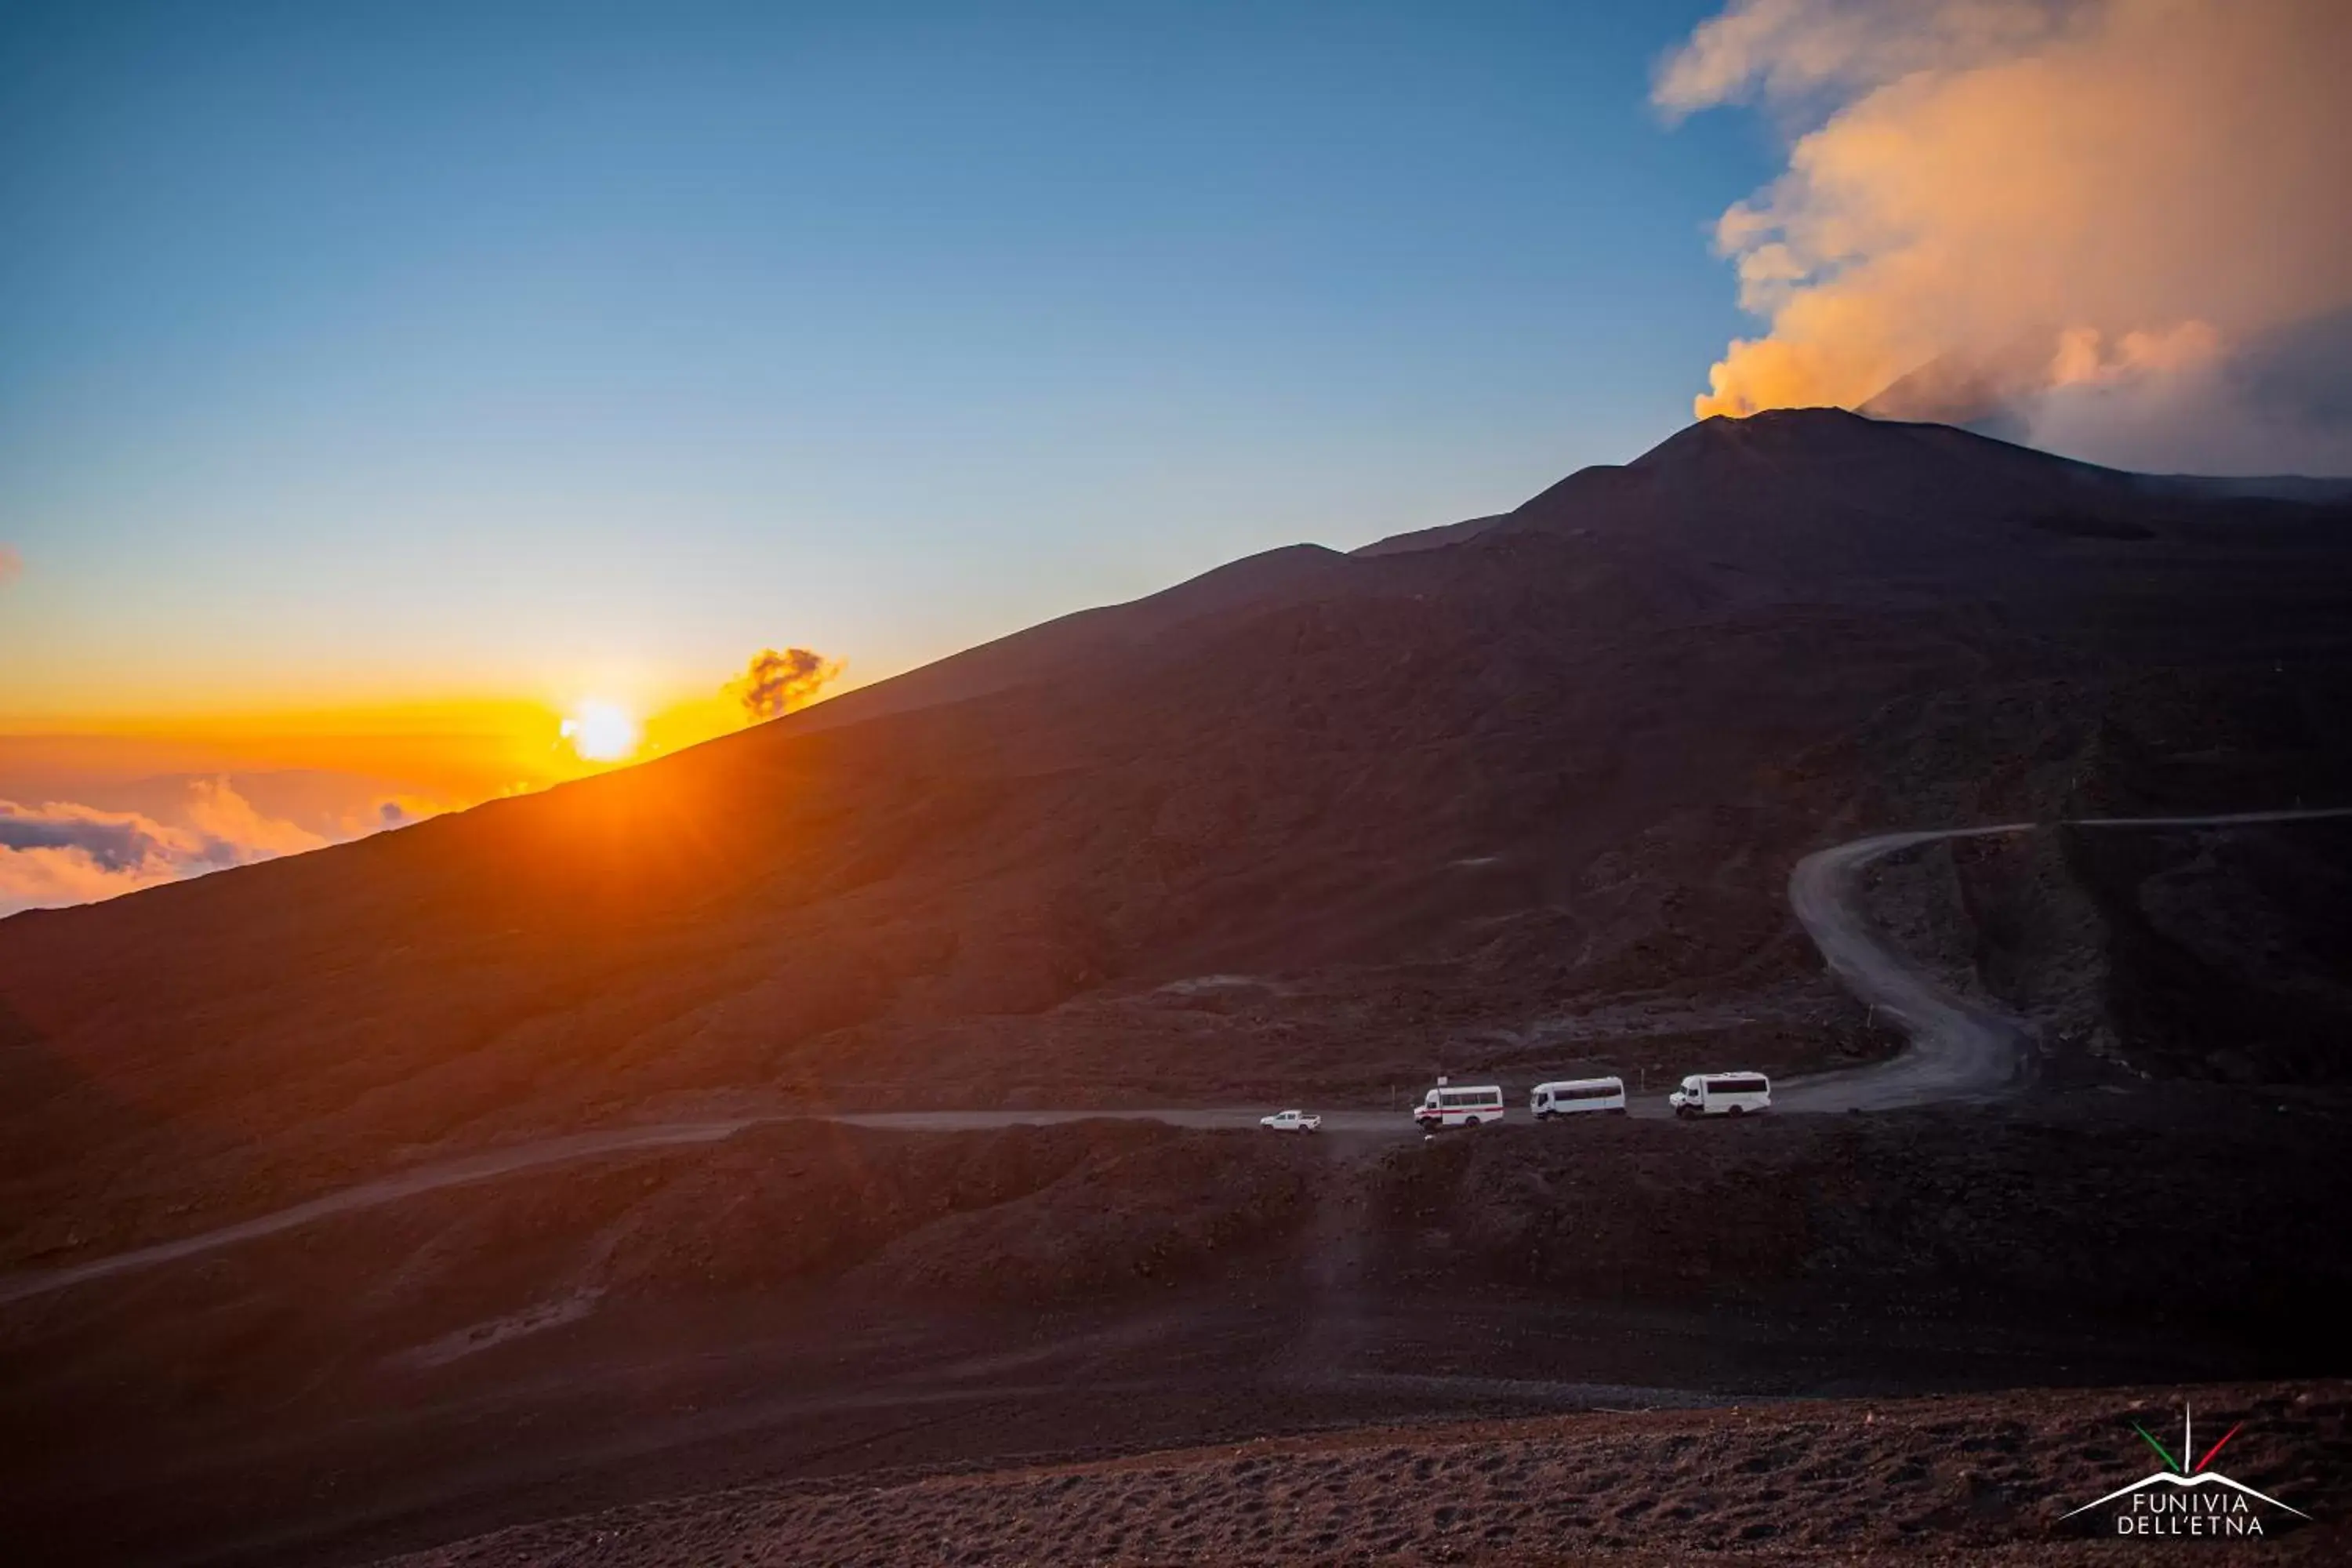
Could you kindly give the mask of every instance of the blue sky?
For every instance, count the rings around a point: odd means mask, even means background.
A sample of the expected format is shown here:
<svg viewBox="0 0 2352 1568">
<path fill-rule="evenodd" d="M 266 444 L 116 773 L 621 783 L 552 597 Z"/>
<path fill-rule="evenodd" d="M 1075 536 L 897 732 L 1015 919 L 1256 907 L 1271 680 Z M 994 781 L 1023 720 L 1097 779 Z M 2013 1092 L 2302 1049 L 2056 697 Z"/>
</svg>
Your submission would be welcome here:
<svg viewBox="0 0 2352 1568">
<path fill-rule="evenodd" d="M 1584 463 L 1623 460 L 1678 427 L 1738 317 L 1711 220 L 1776 172 L 1776 147 L 1749 117 L 1713 114 L 1668 130 L 1646 104 L 1651 68 L 1709 5 L 824 6 L 820 5 L 16 5 L 0 30 L 0 538 L 25 563 L 0 593 L 0 720 L 488 692 L 568 699 L 599 685 L 666 691 L 717 683 L 761 644 L 812 644 L 872 679 L 1065 610 L 1133 596 L 1248 552 L 1304 539 L 1340 545 L 1507 506 Z"/>
</svg>

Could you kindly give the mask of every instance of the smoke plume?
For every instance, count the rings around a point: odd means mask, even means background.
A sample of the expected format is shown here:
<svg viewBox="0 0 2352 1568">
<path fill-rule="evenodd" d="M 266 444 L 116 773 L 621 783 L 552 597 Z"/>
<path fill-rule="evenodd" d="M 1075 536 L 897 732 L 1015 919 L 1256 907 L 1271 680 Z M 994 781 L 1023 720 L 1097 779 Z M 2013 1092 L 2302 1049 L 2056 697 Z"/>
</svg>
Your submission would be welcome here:
<svg viewBox="0 0 2352 1568">
<path fill-rule="evenodd" d="M 726 689 L 744 706 L 747 722 L 756 722 L 782 716 L 814 700 L 820 689 L 839 675 L 845 664 L 806 648 L 795 647 L 783 650 L 763 649 L 751 660 L 745 673 Z"/>
<path fill-rule="evenodd" d="M 14 548 L 0 543 L 0 585 L 4 585 L 21 574 L 23 568 L 22 557 Z"/>
<path fill-rule="evenodd" d="M 1896 416 L 1980 422 L 2069 454 L 2128 466 L 2236 472 L 2352 469 L 2352 203 L 2344 199 L 2346 149 L 2352 146 L 2352 4 L 2318 0 L 1737 0 L 1662 63 L 1653 98 L 1671 116 L 1735 101 L 1760 101 L 1791 136 L 1787 172 L 1719 219 L 1717 242 L 1737 265 L 1741 306 L 1769 323 L 1766 336 L 1732 342 L 1696 404 L 1698 416 L 1830 404 Z"/>
</svg>

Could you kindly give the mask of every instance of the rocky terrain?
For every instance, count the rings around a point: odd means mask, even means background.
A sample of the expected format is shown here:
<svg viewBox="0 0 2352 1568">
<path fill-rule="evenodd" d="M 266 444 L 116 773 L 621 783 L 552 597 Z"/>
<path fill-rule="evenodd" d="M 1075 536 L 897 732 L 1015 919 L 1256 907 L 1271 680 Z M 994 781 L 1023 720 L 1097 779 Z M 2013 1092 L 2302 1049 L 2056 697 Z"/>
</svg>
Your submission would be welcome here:
<svg viewBox="0 0 2352 1568">
<path fill-rule="evenodd" d="M 2261 1385 L 2204 1390 L 2203 1419 L 2246 1424 L 2232 1468 L 2325 1521 L 2310 1525 L 2271 1509 L 2262 1541 L 2116 1539 L 2109 1513 L 2069 1521 L 2063 1513 L 2146 1472 L 2132 1419 L 2168 1428 L 2178 1414 L 2168 1396 L 2147 1390 L 1838 1403 L 1357 1431 L 1341 1437 L 1264 1441 L 1090 1463 L 837 1486 L 772 1486 L 507 1531 L 399 1561 L 399 1568 L 494 1568 L 583 1560 L 619 1568 L 807 1561 L 888 1568 L 914 1563 L 1567 1563 L 1673 1564 L 1697 1561 L 1898 1565 L 2187 1563 L 2217 1550 L 2260 1549 L 2266 1563 L 2334 1563 L 2352 1548 L 2344 1511 L 2352 1501 L 2352 1394 L 2338 1383 L 2307 1389 Z"/>
<path fill-rule="evenodd" d="M 1447 1136 L 1283 1138 L 1107 1120 L 945 1135 L 783 1122 L 704 1147 L 651 1151 L 444 1192 L 0 1309 L 0 1520 L 18 1561 L 350 1563 L 535 1518 L 782 1476 L 832 1482 L 877 1471 L 986 1468 L 1401 1421 L 1832 1396 L 2344 1373 L 2334 1305 L 2352 1283 L 2340 1103 L 2294 1107 L 2226 1089 L 2166 1095 L 2039 1094 L 2008 1106 L 1700 1125 L 1607 1118 Z"/>
</svg>

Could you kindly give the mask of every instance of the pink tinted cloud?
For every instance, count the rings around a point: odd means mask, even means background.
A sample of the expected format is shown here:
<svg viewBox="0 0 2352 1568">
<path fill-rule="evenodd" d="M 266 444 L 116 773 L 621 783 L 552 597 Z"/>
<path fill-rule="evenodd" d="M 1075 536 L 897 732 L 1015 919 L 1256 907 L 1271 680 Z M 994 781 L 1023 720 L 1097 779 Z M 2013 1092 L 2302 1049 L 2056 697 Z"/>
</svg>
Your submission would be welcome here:
<svg viewBox="0 0 2352 1568">
<path fill-rule="evenodd" d="M 0 800 L 0 917 L 25 910 L 93 901 L 195 875 L 325 846 L 331 840 L 290 823 L 263 816 L 223 780 L 208 780 L 194 784 L 183 823 L 166 823 L 139 813 L 105 811 L 73 803 L 50 802 L 33 806 Z"/>
<path fill-rule="evenodd" d="M 1782 176 L 1722 216 L 1717 242 L 1738 269 L 1741 302 L 1767 330 L 1728 345 L 1695 406 L 1700 416 L 1809 405 L 1862 405 L 1909 376 L 1914 417 L 1966 416 L 1918 399 L 1923 384 L 1998 389 L 2011 415 L 2042 443 L 2126 464 L 2155 454 L 2180 467 L 2345 469 L 2352 450 L 2337 393 L 2287 397 L 2261 368 L 2280 345 L 2305 340 L 2352 311 L 2352 204 L 2343 200 L 2344 149 L 2352 145 L 2352 5 L 2332 0 L 1735 0 L 1663 64 L 1653 98 L 1676 117 L 1722 102 L 1763 101 L 1793 132 Z"/>
</svg>

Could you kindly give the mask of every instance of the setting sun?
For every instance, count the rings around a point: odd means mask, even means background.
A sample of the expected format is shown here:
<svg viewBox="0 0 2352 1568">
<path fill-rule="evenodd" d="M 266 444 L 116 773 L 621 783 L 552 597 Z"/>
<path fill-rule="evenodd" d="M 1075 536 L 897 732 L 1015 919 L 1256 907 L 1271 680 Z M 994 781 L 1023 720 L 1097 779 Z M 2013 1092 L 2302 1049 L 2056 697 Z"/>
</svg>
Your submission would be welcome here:
<svg viewBox="0 0 2352 1568">
<path fill-rule="evenodd" d="M 614 703 L 593 700 L 582 702 L 562 723 L 561 731 L 582 759 L 593 762 L 613 762 L 625 759 L 638 750 L 642 727 L 634 716 Z"/>
</svg>

